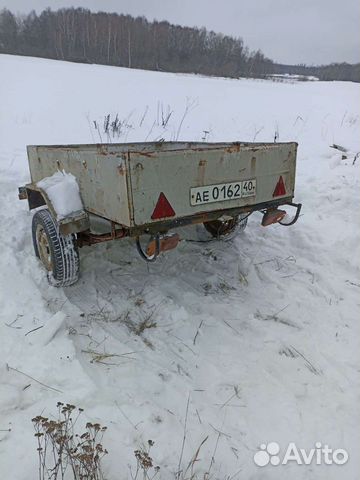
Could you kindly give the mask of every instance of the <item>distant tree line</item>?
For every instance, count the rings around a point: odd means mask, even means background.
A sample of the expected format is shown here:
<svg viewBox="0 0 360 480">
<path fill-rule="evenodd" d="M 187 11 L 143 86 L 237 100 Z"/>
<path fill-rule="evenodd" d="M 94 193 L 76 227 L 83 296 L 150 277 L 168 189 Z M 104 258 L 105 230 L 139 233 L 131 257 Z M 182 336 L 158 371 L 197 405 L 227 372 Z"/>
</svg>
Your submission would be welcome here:
<svg viewBox="0 0 360 480">
<path fill-rule="evenodd" d="M 173 25 L 165 21 L 148 21 L 143 17 L 100 12 L 95 13 L 83 8 L 65 8 L 57 11 L 47 9 L 38 15 L 33 11 L 27 15 L 15 15 L 7 9 L 0 11 L 0 53 L 34 56 L 85 63 L 91 63 L 162 71 L 179 72 L 232 77 L 263 77 L 269 74 L 282 73 L 282 66 L 275 64 L 259 50 L 250 52 L 241 39 L 209 31 L 204 28 L 193 28 Z M 338 66 L 319 67 L 325 69 L 320 73 L 330 79 L 342 79 L 359 81 L 359 70 L 354 74 L 351 65 L 344 67 Z M 316 73 L 304 73 L 310 75 L 320 76 Z M 302 70 L 309 67 L 299 66 Z"/>
<path fill-rule="evenodd" d="M 327 81 L 331 80 L 360 82 L 360 63 L 356 64 L 349 64 L 344 62 L 342 63 L 334 63 L 327 65 L 316 66 L 296 65 L 286 65 L 274 64 L 274 70 L 276 73 L 285 74 L 285 73 L 302 75 L 307 76 L 315 76 L 320 80 Z"/>
<path fill-rule="evenodd" d="M 38 16 L 34 11 L 26 16 L 15 16 L 8 10 L 3 10 L 0 14 L 0 52 L 82 62 L 166 71 L 200 73 L 210 75 L 222 75 L 231 77 L 264 75 L 271 69 L 272 61 L 266 58 L 261 51 L 251 52 L 244 45 L 242 39 L 237 39 L 202 29 L 184 27 L 164 22 L 148 22 L 145 18 L 101 12 L 95 13 L 83 8 L 67 8 L 56 11 L 45 10 Z"/>
</svg>

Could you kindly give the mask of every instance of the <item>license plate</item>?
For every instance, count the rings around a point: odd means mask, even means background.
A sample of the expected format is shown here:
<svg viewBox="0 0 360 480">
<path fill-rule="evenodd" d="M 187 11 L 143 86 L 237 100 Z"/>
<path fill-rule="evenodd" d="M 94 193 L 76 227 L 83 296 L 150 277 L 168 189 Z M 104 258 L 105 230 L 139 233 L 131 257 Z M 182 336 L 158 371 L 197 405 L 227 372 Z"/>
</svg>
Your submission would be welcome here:
<svg viewBox="0 0 360 480">
<path fill-rule="evenodd" d="M 252 179 L 243 181 L 204 186 L 202 187 L 194 187 L 190 189 L 190 202 L 192 206 L 203 204 L 211 203 L 234 200 L 246 197 L 256 196 L 256 179 Z"/>
</svg>

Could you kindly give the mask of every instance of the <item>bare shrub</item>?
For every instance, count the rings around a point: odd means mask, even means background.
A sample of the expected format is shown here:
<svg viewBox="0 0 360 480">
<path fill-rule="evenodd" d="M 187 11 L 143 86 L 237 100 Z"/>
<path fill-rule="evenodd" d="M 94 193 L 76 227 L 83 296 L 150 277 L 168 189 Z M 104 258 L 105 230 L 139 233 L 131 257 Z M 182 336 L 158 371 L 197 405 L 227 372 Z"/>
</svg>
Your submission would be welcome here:
<svg viewBox="0 0 360 480">
<path fill-rule="evenodd" d="M 106 136 L 106 141 L 111 144 L 113 140 L 120 139 L 122 136 L 126 140 L 129 131 L 133 129 L 133 125 L 129 122 L 132 112 L 127 116 L 127 117 L 121 120 L 118 113 L 113 117 L 109 114 L 105 115 L 101 126 L 97 120 L 93 120 L 93 124 L 94 128 L 98 135 L 101 143 L 103 143 L 103 136 Z"/>
<path fill-rule="evenodd" d="M 148 444 L 147 448 L 141 448 L 134 451 L 134 453 L 137 463 L 135 473 L 131 474 L 132 480 L 136 480 L 141 476 L 145 480 L 151 480 L 158 474 L 160 470 L 160 466 L 154 466 L 153 460 L 150 455 L 151 448 L 154 444 L 153 440 L 148 440 Z"/>
<path fill-rule="evenodd" d="M 83 410 L 72 405 L 57 402 L 58 414 L 56 421 L 42 416 L 38 416 L 32 419 L 38 444 L 37 453 L 38 451 L 39 467 L 38 476 L 39 480 L 64 480 L 67 472 L 72 473 L 73 480 L 105 480 L 101 468 L 101 459 L 108 453 L 101 443 L 106 428 L 97 423 L 93 424 L 89 422 L 86 424 L 85 431 L 81 434 L 76 433 L 75 426 Z"/>
<path fill-rule="evenodd" d="M 73 405 L 58 402 L 57 407 L 58 411 L 57 418 L 53 420 L 39 415 L 32 419 L 37 441 L 38 467 L 38 480 L 106 480 L 102 471 L 101 461 L 108 452 L 102 445 L 103 436 L 107 428 L 102 426 L 98 423 L 86 423 L 84 433 L 77 433 L 76 423 L 84 410 Z M 200 451 L 209 438 L 208 435 L 203 439 L 191 457 L 189 461 L 183 461 L 184 448 L 186 441 L 188 412 L 190 400 L 190 395 L 187 400 L 183 439 L 177 471 L 165 477 L 175 480 L 209 480 L 214 477 L 211 471 L 215 463 L 215 458 L 221 433 L 219 431 L 209 466 L 204 470 L 197 466 L 207 460 L 200 458 Z M 160 466 L 156 465 L 150 453 L 155 441 L 148 440 L 146 445 L 138 448 L 134 453 L 136 463 L 135 468 L 130 468 L 130 480 L 153 480 L 160 477 Z"/>
</svg>

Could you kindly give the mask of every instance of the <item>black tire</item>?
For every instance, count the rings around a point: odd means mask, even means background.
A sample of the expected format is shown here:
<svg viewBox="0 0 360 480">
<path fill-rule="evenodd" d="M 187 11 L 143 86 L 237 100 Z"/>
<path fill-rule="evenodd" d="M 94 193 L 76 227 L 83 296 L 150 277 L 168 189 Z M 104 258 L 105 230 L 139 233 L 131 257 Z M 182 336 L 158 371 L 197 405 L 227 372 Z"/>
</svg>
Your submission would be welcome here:
<svg viewBox="0 0 360 480">
<path fill-rule="evenodd" d="M 233 238 L 234 234 L 244 231 L 247 225 L 248 217 L 247 213 L 246 215 L 238 215 L 237 216 L 225 221 L 217 220 L 206 222 L 203 224 L 206 230 L 210 233 L 213 238 L 228 239 Z"/>
<path fill-rule="evenodd" d="M 54 286 L 61 287 L 68 286 L 74 284 L 78 279 L 80 263 L 78 250 L 74 234 L 64 235 L 60 234 L 57 225 L 48 209 L 44 209 L 36 212 L 33 217 L 32 224 L 32 235 L 35 254 L 42 262 L 48 273 L 49 282 Z"/>
</svg>

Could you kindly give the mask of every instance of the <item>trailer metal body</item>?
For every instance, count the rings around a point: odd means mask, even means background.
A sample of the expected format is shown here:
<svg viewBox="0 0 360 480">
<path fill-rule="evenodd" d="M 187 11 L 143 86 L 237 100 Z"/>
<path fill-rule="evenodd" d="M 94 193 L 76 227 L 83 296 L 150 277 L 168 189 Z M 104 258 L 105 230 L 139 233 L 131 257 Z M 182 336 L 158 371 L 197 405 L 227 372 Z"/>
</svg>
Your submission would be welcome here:
<svg viewBox="0 0 360 480">
<path fill-rule="evenodd" d="M 40 146 L 27 146 L 31 183 L 20 189 L 20 197 L 28 198 L 30 210 L 46 204 L 54 217 L 55 215 L 50 200 L 38 186 L 38 182 L 60 170 L 76 176 L 84 209 L 57 222 L 61 235 L 76 234 L 80 242 L 97 243 L 92 232 L 92 216 L 100 217 L 110 222 L 109 233 L 102 238 L 107 240 L 127 236 L 139 236 L 145 233 L 157 235 L 176 227 L 193 223 L 204 223 L 226 218 L 233 218 L 259 210 L 265 213 L 273 211 L 283 204 L 293 205 L 295 181 L 297 143 L 243 143 L 145 142 L 147 143 Z M 266 222 L 273 223 L 274 215 Z"/>
</svg>

